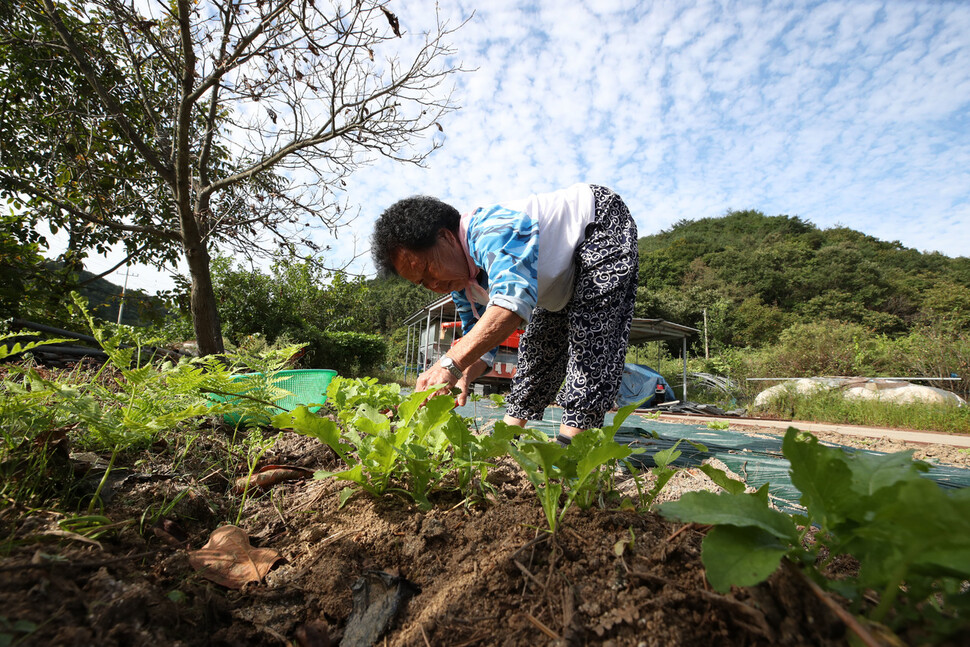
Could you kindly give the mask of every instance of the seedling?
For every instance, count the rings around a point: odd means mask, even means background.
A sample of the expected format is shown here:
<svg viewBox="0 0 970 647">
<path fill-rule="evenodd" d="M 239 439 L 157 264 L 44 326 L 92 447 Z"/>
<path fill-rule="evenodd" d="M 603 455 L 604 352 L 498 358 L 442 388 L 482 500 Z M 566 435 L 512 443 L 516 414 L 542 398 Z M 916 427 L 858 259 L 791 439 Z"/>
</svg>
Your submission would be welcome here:
<svg viewBox="0 0 970 647">
<path fill-rule="evenodd" d="M 279 436 L 274 436 L 268 439 L 264 439 L 258 430 L 252 430 L 246 438 L 245 444 L 247 445 L 246 457 L 248 473 L 246 477 L 245 486 L 242 493 L 242 497 L 235 520 L 234 525 L 238 525 L 241 519 L 242 513 L 251 489 L 251 479 L 260 461 L 267 451 L 274 446 Z"/>
<path fill-rule="evenodd" d="M 556 466 L 556 462 L 564 455 L 566 450 L 554 442 L 528 440 L 515 447 L 510 447 L 510 453 L 524 471 L 535 490 L 546 518 L 550 532 L 555 532 L 561 515 L 566 511 L 564 507 L 560 513 L 560 499 L 563 489 L 562 483 L 563 475 L 562 470 Z"/>
</svg>

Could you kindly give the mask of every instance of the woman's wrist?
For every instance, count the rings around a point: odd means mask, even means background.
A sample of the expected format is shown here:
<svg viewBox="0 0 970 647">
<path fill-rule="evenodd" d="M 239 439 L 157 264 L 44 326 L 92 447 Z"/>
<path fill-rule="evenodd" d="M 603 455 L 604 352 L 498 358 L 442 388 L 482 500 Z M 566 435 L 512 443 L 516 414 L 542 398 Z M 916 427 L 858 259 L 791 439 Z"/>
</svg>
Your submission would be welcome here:
<svg viewBox="0 0 970 647">
<path fill-rule="evenodd" d="M 440 365 L 447 370 L 457 379 L 461 379 L 464 372 L 462 365 L 451 356 L 447 354 L 444 354 L 439 361 Z"/>
</svg>

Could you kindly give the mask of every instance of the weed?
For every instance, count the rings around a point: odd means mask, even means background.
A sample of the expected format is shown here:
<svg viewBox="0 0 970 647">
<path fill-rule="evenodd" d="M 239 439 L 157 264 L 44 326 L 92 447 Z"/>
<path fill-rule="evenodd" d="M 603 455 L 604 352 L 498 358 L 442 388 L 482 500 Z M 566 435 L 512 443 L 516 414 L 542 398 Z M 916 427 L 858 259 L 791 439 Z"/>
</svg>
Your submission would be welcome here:
<svg viewBox="0 0 970 647">
<path fill-rule="evenodd" d="M 10 620 L 4 616 L 0 616 L 0 647 L 12 647 L 23 642 L 28 637 L 39 629 L 38 625 L 32 622 L 25 620 Z"/>
<path fill-rule="evenodd" d="M 38 370 L 27 361 L 23 366 L 10 366 L 0 385 L 0 492 L 5 503 L 27 509 L 42 505 L 59 492 L 67 494 L 74 480 L 66 450 L 68 439 L 76 449 L 109 453 L 108 466 L 87 506 L 87 516 L 96 516 L 101 495 L 122 452 L 147 449 L 160 435 L 187 429 L 190 434 L 177 462 L 182 462 L 197 436 L 192 427 L 205 415 L 232 413 L 264 415 L 271 403 L 241 392 L 247 387 L 233 381 L 239 365 L 254 366 L 267 372 L 269 385 L 264 391 L 274 397 L 287 392 L 272 385 L 272 371 L 281 369 L 297 347 L 280 349 L 262 357 L 206 358 L 156 362 L 144 351 L 148 341 L 130 328 L 99 325 L 88 312 L 85 301 L 75 295 L 75 308 L 87 321 L 93 336 L 109 358 L 96 372 L 85 372 L 78 368 L 69 373 Z M 28 352 L 40 344 L 66 340 L 27 341 L 19 333 L 14 341 L 11 335 L 1 336 L 0 359 Z M 212 393 L 238 396 L 235 402 L 216 402 Z"/>
<path fill-rule="evenodd" d="M 161 504 L 152 504 L 148 506 L 139 519 L 139 533 L 143 534 L 146 527 L 154 527 L 163 519 L 171 514 L 177 504 L 191 491 L 187 488 L 183 490 L 170 501 L 165 497 Z"/>
<path fill-rule="evenodd" d="M 246 502 L 249 496 L 252 476 L 255 472 L 261 459 L 275 444 L 279 437 L 275 435 L 267 440 L 258 429 L 252 429 L 246 436 L 243 442 L 248 471 L 234 525 L 239 525 Z"/>
<path fill-rule="evenodd" d="M 964 433 L 970 432 L 970 407 L 926 403 L 900 404 L 876 400 L 853 400 L 844 398 L 840 390 L 820 390 L 810 395 L 788 393 L 768 403 L 767 411 L 776 415 L 802 420 L 947 432 Z"/>
<path fill-rule="evenodd" d="M 112 520 L 102 515 L 83 515 L 81 516 L 74 516 L 63 519 L 58 522 L 60 529 L 68 532 L 72 532 L 86 537 L 90 539 L 96 539 L 107 534 L 115 532 L 134 523 L 134 520 L 126 520 L 118 522 L 112 522 Z"/>
</svg>

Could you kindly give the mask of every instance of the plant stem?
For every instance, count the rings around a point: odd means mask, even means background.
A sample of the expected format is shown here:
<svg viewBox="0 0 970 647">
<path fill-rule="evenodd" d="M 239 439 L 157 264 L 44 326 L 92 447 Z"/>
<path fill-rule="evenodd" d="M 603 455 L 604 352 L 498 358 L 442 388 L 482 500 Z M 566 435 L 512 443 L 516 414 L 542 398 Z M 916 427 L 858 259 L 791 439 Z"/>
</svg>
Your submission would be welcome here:
<svg viewBox="0 0 970 647">
<path fill-rule="evenodd" d="M 785 559 L 784 564 L 787 568 L 804 582 L 823 604 L 831 610 L 861 641 L 867 647 L 881 647 L 879 643 L 858 619 L 844 609 L 828 595 L 809 577 L 795 565 Z"/>
<path fill-rule="evenodd" d="M 881 623 L 893 605 L 898 595 L 903 578 L 897 572 L 897 577 L 892 578 L 887 584 L 881 594 L 879 603 L 871 615 L 871 619 Z"/>
<path fill-rule="evenodd" d="M 109 463 L 93 496 L 89 504 L 87 512 L 89 515 L 93 514 L 95 506 L 95 502 L 99 500 L 100 494 L 106 483 L 115 461 L 118 454 L 118 448 L 116 445 L 112 452 L 112 454 Z"/>
</svg>

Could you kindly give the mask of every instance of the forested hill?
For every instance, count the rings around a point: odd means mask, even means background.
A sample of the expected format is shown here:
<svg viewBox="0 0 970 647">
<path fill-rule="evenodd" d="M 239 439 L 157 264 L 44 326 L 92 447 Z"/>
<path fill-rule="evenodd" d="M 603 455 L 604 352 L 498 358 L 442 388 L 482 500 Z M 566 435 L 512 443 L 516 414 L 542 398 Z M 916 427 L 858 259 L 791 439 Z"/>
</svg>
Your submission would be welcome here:
<svg viewBox="0 0 970 647">
<path fill-rule="evenodd" d="M 781 331 L 797 321 L 837 320 L 858 323 L 880 333 L 899 334 L 919 325 L 944 326 L 953 329 L 970 327 L 970 257 L 951 258 L 938 253 L 922 253 L 899 242 L 885 242 L 845 227 L 822 229 L 795 216 L 770 216 L 751 210 L 731 212 L 722 217 L 678 222 L 668 230 L 639 239 L 641 261 L 637 316 L 658 317 L 700 328 L 706 308 L 711 339 L 724 345 L 759 346 L 775 341 Z"/>
<path fill-rule="evenodd" d="M 88 301 L 88 308 L 96 318 L 113 322 L 117 320 L 123 287 L 104 278 L 98 278 L 91 272 L 82 269 L 76 276 L 64 275 L 62 263 L 48 260 L 43 266 L 43 276 L 39 278 L 48 291 L 54 294 L 65 294 L 74 289 Z M 125 305 L 122 312 L 121 323 L 133 326 L 142 326 L 159 321 L 168 313 L 161 298 L 149 295 L 142 290 L 129 288 L 125 294 Z M 24 313 L 29 318 L 30 312 Z"/>
</svg>

